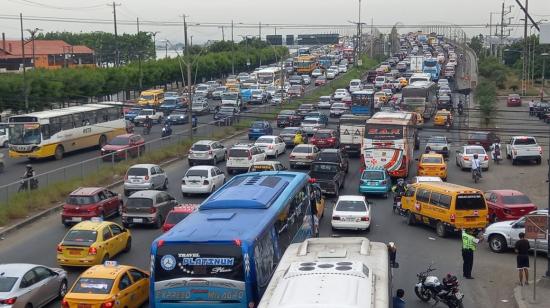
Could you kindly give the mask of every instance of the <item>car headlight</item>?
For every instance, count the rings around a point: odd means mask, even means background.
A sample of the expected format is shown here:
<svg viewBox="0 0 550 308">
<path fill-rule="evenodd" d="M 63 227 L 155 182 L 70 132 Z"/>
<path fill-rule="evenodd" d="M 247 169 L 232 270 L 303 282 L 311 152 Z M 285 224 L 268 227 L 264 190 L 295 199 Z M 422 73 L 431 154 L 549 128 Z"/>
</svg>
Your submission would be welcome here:
<svg viewBox="0 0 550 308">
<path fill-rule="evenodd" d="M 103 148 L 100 149 L 102 150 L 100 151 L 105 152 L 105 149 Z"/>
</svg>

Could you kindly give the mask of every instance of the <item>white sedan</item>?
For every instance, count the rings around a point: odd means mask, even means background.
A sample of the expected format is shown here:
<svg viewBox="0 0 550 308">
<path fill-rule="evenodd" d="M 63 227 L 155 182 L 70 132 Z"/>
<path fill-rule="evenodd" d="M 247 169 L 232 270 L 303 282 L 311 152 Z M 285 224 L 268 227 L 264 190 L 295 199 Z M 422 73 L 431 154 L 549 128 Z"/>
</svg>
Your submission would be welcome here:
<svg viewBox="0 0 550 308">
<path fill-rule="evenodd" d="M 341 195 L 338 199 L 332 213 L 331 225 L 333 230 L 336 229 L 370 230 L 371 222 L 372 218 L 370 209 L 370 205 L 366 200 L 364 196 L 354 195 Z"/>
<path fill-rule="evenodd" d="M 335 71 L 331 69 L 330 69 L 326 71 L 326 78 L 330 80 L 331 79 L 335 79 L 337 74 L 337 71 Z"/>
<path fill-rule="evenodd" d="M 187 170 L 186 175 L 182 178 L 181 189 L 183 196 L 190 194 L 205 194 L 214 192 L 218 188 L 224 184 L 225 180 L 225 175 L 217 166 L 211 166 L 202 165 L 198 166 L 194 166 Z"/>
<path fill-rule="evenodd" d="M 267 135 L 259 137 L 254 144 L 263 150 L 264 150 L 267 156 L 277 157 L 281 154 L 286 153 L 286 143 L 278 136 Z"/>
<path fill-rule="evenodd" d="M 336 100 L 340 100 L 350 95 L 346 89 L 337 89 L 334 93 L 333 98 Z"/>
<path fill-rule="evenodd" d="M 472 163 L 473 157 L 474 159 L 474 154 L 477 154 L 481 164 L 482 170 L 489 170 L 489 157 L 485 150 L 482 146 L 472 145 L 464 146 L 459 150 L 457 150 L 456 155 L 456 165 L 463 170 L 467 170 L 471 169 Z"/>
</svg>

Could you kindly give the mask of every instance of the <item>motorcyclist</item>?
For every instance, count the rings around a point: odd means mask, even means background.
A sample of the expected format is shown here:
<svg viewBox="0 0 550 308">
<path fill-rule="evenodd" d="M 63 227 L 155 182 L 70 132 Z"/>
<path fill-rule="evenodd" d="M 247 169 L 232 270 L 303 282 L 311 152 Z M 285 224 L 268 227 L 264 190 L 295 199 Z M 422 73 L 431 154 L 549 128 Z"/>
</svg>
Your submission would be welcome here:
<svg viewBox="0 0 550 308">
<path fill-rule="evenodd" d="M 492 156 L 494 161 L 500 160 L 501 154 L 501 147 L 499 141 L 496 141 L 492 146 L 491 144 Z"/>
<path fill-rule="evenodd" d="M 303 137 L 301 133 L 301 132 L 298 131 L 295 135 L 294 138 L 294 145 L 296 145 L 303 144 L 304 140 L 303 142 Z"/>
<path fill-rule="evenodd" d="M 145 119 L 144 125 L 146 125 L 144 126 L 150 129 L 152 126 L 152 119 L 147 115 Z"/>
<path fill-rule="evenodd" d="M 397 195 L 395 196 L 400 196 L 404 195 L 407 190 L 407 186 L 404 180 L 404 179 L 401 178 L 397 180 L 397 184 L 392 187 L 392 192 L 393 192 Z"/>
<path fill-rule="evenodd" d="M 26 169 L 25 173 L 23 177 L 24 178 L 26 179 L 35 177 L 35 172 L 31 164 L 27 164 L 29 165 L 26 165 Z"/>
<path fill-rule="evenodd" d="M 32 165 L 28 164 L 27 166 L 26 164 L 26 170 L 22 178 L 25 180 L 20 183 L 22 184 L 20 190 L 23 189 L 35 189 L 37 186 L 37 181 L 35 177 L 36 175 Z"/>
<path fill-rule="evenodd" d="M 172 134 L 172 129 L 170 123 L 167 121 L 166 121 L 163 128 L 163 136 L 168 136 Z"/>
<path fill-rule="evenodd" d="M 481 170 L 481 163 L 479 159 L 478 154 L 474 154 L 471 167 L 472 175 L 473 176 L 475 171 L 477 170 L 479 173 L 480 178 L 482 177 Z"/>
</svg>

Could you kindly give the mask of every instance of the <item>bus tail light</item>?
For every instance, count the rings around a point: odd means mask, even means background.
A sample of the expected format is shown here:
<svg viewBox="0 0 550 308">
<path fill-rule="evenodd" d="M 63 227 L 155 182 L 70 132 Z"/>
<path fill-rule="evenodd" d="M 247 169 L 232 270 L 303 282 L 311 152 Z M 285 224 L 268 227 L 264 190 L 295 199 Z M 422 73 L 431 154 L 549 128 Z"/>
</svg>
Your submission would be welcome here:
<svg viewBox="0 0 550 308">
<path fill-rule="evenodd" d="M 240 247 L 242 243 L 240 239 L 235 239 L 234 241 L 235 245 Z"/>
<path fill-rule="evenodd" d="M 316 183 L 316 179 L 315 178 L 311 178 L 307 180 L 309 181 L 308 182 L 312 184 Z"/>
<path fill-rule="evenodd" d="M 456 220 L 456 215 L 455 214 L 451 214 L 450 217 L 450 222 L 454 223 Z"/>
<path fill-rule="evenodd" d="M 63 251 L 63 247 L 61 245 L 57 245 L 57 251 L 58 253 L 62 253 Z"/>
<path fill-rule="evenodd" d="M 164 240 L 159 240 L 157 243 L 157 248 L 159 248 L 163 246 L 165 242 Z"/>
<path fill-rule="evenodd" d="M 61 303 L 62 308 L 68 308 L 70 307 L 68 301 L 64 299 L 63 299 Z"/>
<path fill-rule="evenodd" d="M 446 169 L 446 168 L 447 167 L 443 166 L 441 167 L 440 168 L 441 172 L 442 171 Z"/>
<path fill-rule="evenodd" d="M 96 255 L 97 253 L 97 248 L 95 247 L 90 247 L 88 250 L 88 255 Z"/>
</svg>

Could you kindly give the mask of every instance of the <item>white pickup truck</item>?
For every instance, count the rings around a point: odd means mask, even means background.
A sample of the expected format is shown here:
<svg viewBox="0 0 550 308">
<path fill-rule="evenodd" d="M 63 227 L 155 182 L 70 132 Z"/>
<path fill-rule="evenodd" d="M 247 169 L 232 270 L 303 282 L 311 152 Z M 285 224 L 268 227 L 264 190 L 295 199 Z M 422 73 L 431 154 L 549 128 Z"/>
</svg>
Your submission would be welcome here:
<svg viewBox="0 0 550 308">
<path fill-rule="evenodd" d="M 509 144 L 506 144 L 506 155 L 508 159 L 512 159 L 513 165 L 516 165 L 518 161 L 529 161 L 534 160 L 537 164 L 541 164 L 542 156 L 542 148 L 538 144 L 534 137 L 526 136 L 515 136 L 510 139 Z"/>
<path fill-rule="evenodd" d="M 143 125 L 147 116 L 151 119 L 153 123 L 162 123 L 163 117 L 163 113 L 155 110 L 153 109 L 144 109 L 140 110 L 138 115 L 134 118 L 134 123 L 139 126 L 139 125 Z"/>
</svg>

